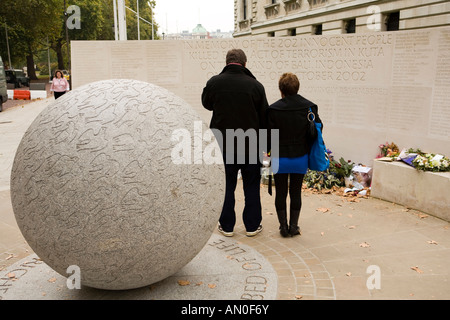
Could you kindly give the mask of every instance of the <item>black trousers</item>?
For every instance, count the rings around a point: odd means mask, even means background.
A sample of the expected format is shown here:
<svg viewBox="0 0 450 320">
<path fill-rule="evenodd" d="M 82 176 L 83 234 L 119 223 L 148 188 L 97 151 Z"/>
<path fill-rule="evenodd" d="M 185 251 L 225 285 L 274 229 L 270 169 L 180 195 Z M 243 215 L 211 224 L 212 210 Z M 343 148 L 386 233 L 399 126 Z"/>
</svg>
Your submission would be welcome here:
<svg viewBox="0 0 450 320">
<path fill-rule="evenodd" d="M 66 91 L 62 92 L 58 92 L 54 91 L 54 95 L 55 99 L 57 99 L 66 93 Z"/>
<path fill-rule="evenodd" d="M 260 183 L 261 177 L 260 164 L 225 164 L 226 180 L 226 189 L 225 198 L 221 215 L 219 221 L 224 231 L 229 232 L 233 231 L 236 222 L 235 207 L 235 191 L 237 184 L 238 171 L 241 170 L 245 200 L 245 206 L 243 212 L 243 221 L 247 232 L 255 231 L 260 225 L 262 220 L 260 196 Z"/>
<path fill-rule="evenodd" d="M 301 191 L 304 174 L 291 174 L 275 174 L 274 177 L 276 189 L 275 206 L 277 211 L 287 209 L 286 201 L 288 193 L 290 197 L 290 211 L 296 210 L 300 211 L 302 203 L 301 200 Z"/>
</svg>

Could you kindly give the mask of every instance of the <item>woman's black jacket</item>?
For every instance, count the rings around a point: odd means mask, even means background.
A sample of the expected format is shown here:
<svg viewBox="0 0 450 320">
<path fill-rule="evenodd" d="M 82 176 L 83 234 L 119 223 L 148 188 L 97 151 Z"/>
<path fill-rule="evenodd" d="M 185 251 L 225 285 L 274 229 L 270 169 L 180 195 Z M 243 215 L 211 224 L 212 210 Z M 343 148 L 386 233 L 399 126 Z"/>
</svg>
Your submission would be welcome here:
<svg viewBox="0 0 450 320">
<path fill-rule="evenodd" d="M 314 114 L 316 122 L 322 123 L 318 113 L 318 106 L 300 95 L 295 95 L 287 96 L 270 105 L 267 111 L 267 124 L 269 131 L 269 151 L 271 147 L 270 129 L 279 129 L 279 157 L 288 157 L 290 158 L 303 156 L 309 152 L 312 142 L 307 140 L 307 131 L 309 123 L 307 118 L 309 107 Z M 323 131 L 323 123 L 322 128 Z"/>
</svg>

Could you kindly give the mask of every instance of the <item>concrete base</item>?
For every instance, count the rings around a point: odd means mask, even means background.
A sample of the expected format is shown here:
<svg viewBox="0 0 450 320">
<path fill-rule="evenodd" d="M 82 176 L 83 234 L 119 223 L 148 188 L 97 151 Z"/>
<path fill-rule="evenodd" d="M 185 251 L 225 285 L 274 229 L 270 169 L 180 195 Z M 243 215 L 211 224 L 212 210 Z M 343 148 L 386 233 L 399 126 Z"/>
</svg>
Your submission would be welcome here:
<svg viewBox="0 0 450 320">
<path fill-rule="evenodd" d="M 374 197 L 389 201 L 422 211 L 450 222 L 450 172 L 443 173 L 423 172 L 416 169 L 401 162 L 386 162 L 374 160 L 371 194 Z"/>
<path fill-rule="evenodd" d="M 260 254 L 250 247 L 219 235 L 213 234 L 205 247 L 194 259 L 177 273 L 157 283 L 141 288 L 132 290 L 112 291 L 95 289 L 83 286 L 79 289 L 69 289 L 66 283 L 67 279 L 50 268 L 34 254 L 17 262 L 1 272 L 0 277 L 0 300 L 86 300 L 120 299 L 145 300 L 243 300 L 257 299 L 272 300 L 277 298 L 277 274 L 270 263 Z"/>
</svg>

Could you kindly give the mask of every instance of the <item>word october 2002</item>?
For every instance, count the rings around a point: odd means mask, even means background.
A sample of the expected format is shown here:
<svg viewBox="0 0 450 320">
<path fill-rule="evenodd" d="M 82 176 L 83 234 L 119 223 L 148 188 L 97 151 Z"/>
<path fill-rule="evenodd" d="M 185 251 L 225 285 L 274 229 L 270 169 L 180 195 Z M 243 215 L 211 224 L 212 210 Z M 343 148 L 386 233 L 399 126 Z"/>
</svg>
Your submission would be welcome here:
<svg viewBox="0 0 450 320">
<path fill-rule="evenodd" d="M 186 307 L 182 307 L 181 312 L 182 315 L 208 315 L 209 317 L 213 317 L 215 312 L 220 313 L 231 315 L 266 315 L 269 305 L 260 305 L 256 304 L 246 305 L 227 305 L 224 310 L 220 309 L 216 309 L 216 307 L 198 307 L 190 304 Z"/>
</svg>

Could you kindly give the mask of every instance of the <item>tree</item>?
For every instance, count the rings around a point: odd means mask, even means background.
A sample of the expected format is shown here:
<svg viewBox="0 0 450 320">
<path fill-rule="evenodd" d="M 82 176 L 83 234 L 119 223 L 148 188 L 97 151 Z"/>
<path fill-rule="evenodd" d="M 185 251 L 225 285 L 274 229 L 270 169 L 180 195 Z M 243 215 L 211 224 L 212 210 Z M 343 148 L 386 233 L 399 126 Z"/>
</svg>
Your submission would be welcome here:
<svg viewBox="0 0 450 320">
<path fill-rule="evenodd" d="M 81 25 L 79 29 L 75 28 L 69 28 L 68 33 L 69 37 L 69 41 L 74 40 L 96 40 L 98 37 L 105 22 L 103 15 L 103 5 L 109 1 L 95 0 L 74 0 L 70 1 L 66 1 L 67 9 L 62 5 L 60 8 L 60 18 L 63 23 L 61 23 L 59 31 L 51 37 L 50 44 L 51 42 L 51 48 L 57 53 L 58 67 L 60 69 L 66 69 L 64 58 L 63 50 L 66 45 L 66 28 L 64 16 L 64 11 L 66 11 L 69 6 L 74 5 L 78 6 L 80 9 L 80 15 Z M 67 12 L 70 18 L 71 12 Z"/>
<path fill-rule="evenodd" d="M 5 61 L 7 55 L 5 35 L 5 22 L 8 27 L 8 36 L 12 57 L 12 62 L 17 65 L 26 62 L 29 78 L 36 81 L 35 64 L 34 58 L 40 52 L 47 49 L 47 38 L 51 48 L 57 55 L 58 69 L 65 69 L 66 64 L 64 50 L 66 50 L 66 29 L 64 12 L 68 9 L 64 7 L 64 0 L 20 0 L 20 4 L 15 0 L 1 0 L 0 21 L 0 53 Z M 66 0 L 66 6 L 77 5 L 80 9 L 81 28 L 68 30 L 69 40 L 114 40 L 114 17 L 112 0 Z M 137 19 L 136 14 L 127 9 L 127 27 L 129 40 L 137 39 Z M 148 21 L 152 22 L 152 11 L 145 0 L 139 0 L 139 6 L 140 16 Z M 140 33 L 143 40 L 152 38 L 152 26 L 141 21 L 140 26 Z M 126 0 L 127 7 L 136 11 L 137 0 Z M 158 24 L 154 23 L 154 39 L 157 39 Z M 156 0 L 149 0 L 154 6 Z"/>
<path fill-rule="evenodd" d="M 54 20 L 56 13 L 56 4 L 60 1 L 56 0 L 21 0 L 19 6 L 15 0 L 2 0 L 2 9 L 0 13 L 0 17 L 3 22 L 7 22 L 14 41 L 12 45 L 16 49 L 22 51 L 13 55 L 25 56 L 28 74 L 31 80 L 37 80 L 34 64 L 34 55 L 37 51 L 45 42 L 46 38 L 46 34 L 56 31 Z"/>
<path fill-rule="evenodd" d="M 128 40 L 138 40 L 137 23 L 137 15 L 127 8 L 127 15 L 126 17 L 127 21 L 127 36 Z M 140 17 L 146 20 L 151 23 L 152 21 L 152 8 L 151 10 L 147 3 L 148 0 L 139 0 L 139 13 Z M 139 28 L 140 30 L 140 40 L 152 40 L 152 26 L 141 19 Z M 137 12 L 137 0 L 126 0 L 126 6 L 133 10 L 133 11 Z M 153 39 L 157 39 L 158 24 L 155 21 L 153 24 Z M 150 3 L 154 9 L 155 5 L 155 1 L 151 0 Z"/>
</svg>

